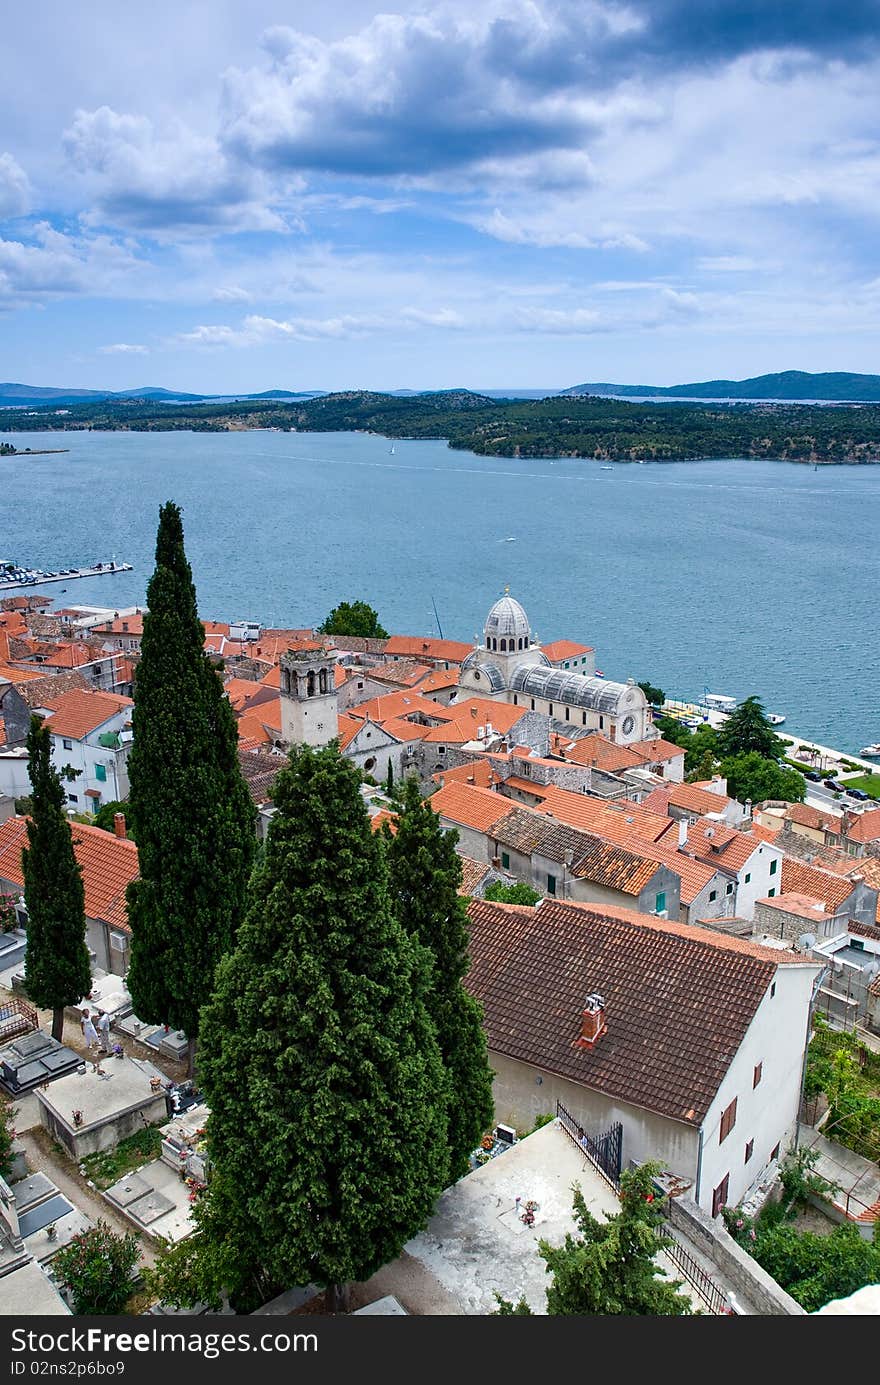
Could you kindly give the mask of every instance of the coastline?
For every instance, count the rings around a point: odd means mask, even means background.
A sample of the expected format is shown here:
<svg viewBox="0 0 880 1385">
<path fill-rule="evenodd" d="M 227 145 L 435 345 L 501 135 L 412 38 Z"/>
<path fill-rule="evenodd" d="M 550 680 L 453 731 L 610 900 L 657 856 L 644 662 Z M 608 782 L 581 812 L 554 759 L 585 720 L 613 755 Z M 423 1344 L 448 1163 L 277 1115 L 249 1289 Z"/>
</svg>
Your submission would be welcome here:
<svg viewBox="0 0 880 1385">
<path fill-rule="evenodd" d="M 24 457 L 25 456 L 53 455 L 70 452 L 70 448 L 59 448 L 51 449 L 46 448 L 42 449 L 15 449 L 12 451 L 0 451 L 0 458 Z"/>
</svg>

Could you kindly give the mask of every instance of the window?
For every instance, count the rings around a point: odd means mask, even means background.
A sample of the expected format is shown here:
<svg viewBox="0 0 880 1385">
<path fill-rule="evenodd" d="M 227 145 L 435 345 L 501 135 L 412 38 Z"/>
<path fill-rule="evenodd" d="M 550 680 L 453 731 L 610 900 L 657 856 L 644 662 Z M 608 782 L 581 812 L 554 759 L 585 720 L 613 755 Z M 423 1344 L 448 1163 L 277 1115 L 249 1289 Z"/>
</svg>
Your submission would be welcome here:
<svg viewBox="0 0 880 1385">
<path fill-rule="evenodd" d="M 655 911 L 659 913 L 666 909 L 666 891 L 659 891 L 655 897 Z"/>
<path fill-rule="evenodd" d="M 602 730 L 604 729 L 604 717 L 600 715 L 599 718 L 599 729 Z"/>
<path fill-rule="evenodd" d="M 772 897 L 774 896 L 776 892 L 775 887 L 771 887 L 768 891 L 768 897 Z"/>
<path fill-rule="evenodd" d="M 776 982 L 774 981 L 771 986 L 770 991 L 770 998 L 774 997 L 776 992 Z"/>
<path fill-rule="evenodd" d="M 570 711 L 568 707 L 566 707 L 565 712 L 565 720 L 568 721 L 570 720 Z"/>
<path fill-rule="evenodd" d="M 770 864 L 769 873 L 771 876 L 776 874 L 778 865 L 778 859 L 773 859 Z"/>
<path fill-rule="evenodd" d="M 78 803 L 78 796 L 72 793 L 68 793 L 68 801 L 74 803 Z"/>
<path fill-rule="evenodd" d="M 569 662 L 565 662 L 564 665 L 565 668 L 568 669 L 570 665 L 569 666 Z"/>
<path fill-rule="evenodd" d="M 745 1152 L 744 1163 L 748 1163 L 752 1157 L 754 1146 L 754 1138 L 745 1145 Z"/>
<path fill-rule="evenodd" d="M 513 699 L 513 703 L 514 705 L 518 705 L 518 695 L 514 693 Z"/>
<path fill-rule="evenodd" d="M 101 782 L 106 782 L 107 778 L 106 766 L 100 763 L 96 763 L 95 768 L 95 775 L 97 780 Z"/>
<path fill-rule="evenodd" d="M 719 1214 L 721 1208 L 727 1204 L 728 1189 L 729 1183 L 729 1174 L 726 1174 L 723 1180 L 713 1192 L 712 1203 L 712 1216 L 715 1217 Z"/>
<path fill-rule="evenodd" d="M 737 1098 L 734 1099 L 722 1114 L 720 1126 L 719 1139 L 719 1144 L 725 1140 L 735 1125 L 737 1105 Z"/>
<path fill-rule="evenodd" d="M 535 711 L 535 699 L 532 697 L 530 700 L 530 704 L 531 710 Z"/>
<path fill-rule="evenodd" d="M 709 894 L 709 901 L 714 902 L 717 897 L 717 890 L 712 890 Z"/>
<path fill-rule="evenodd" d="M 63 737 L 62 742 L 63 748 L 66 750 L 72 750 L 72 740 Z"/>
<path fill-rule="evenodd" d="M 744 881 L 747 885 L 751 880 L 751 872 L 745 874 Z"/>
<path fill-rule="evenodd" d="M 757 1087 L 762 1079 L 762 1070 L 763 1064 L 760 1062 L 755 1065 L 753 1075 L 753 1089 Z"/>
<path fill-rule="evenodd" d="M 728 896 L 732 894 L 734 889 L 734 886 L 732 882 L 728 882 L 726 886 L 726 890 L 725 892 Z"/>
<path fill-rule="evenodd" d="M 781 1144 L 777 1143 L 774 1148 L 771 1152 L 770 1157 L 771 1162 L 778 1159 L 780 1151 L 780 1145 Z"/>
<path fill-rule="evenodd" d="M 446 747 L 444 745 L 440 745 L 438 748 L 438 753 L 442 755 L 443 754 L 445 754 Z"/>
<path fill-rule="evenodd" d="M 553 714 L 553 704 L 549 702 L 548 713 L 551 717 Z"/>
<path fill-rule="evenodd" d="M 586 712 L 582 712 L 582 724 L 585 725 L 587 724 L 587 719 Z"/>
<path fill-rule="evenodd" d="M 548 894 L 555 896 L 556 892 L 556 876 L 548 873 L 547 886 Z"/>
<path fill-rule="evenodd" d="M 510 862 L 509 853 L 505 852 L 501 852 L 501 863 L 503 869 L 508 870 L 510 866 Z"/>
</svg>

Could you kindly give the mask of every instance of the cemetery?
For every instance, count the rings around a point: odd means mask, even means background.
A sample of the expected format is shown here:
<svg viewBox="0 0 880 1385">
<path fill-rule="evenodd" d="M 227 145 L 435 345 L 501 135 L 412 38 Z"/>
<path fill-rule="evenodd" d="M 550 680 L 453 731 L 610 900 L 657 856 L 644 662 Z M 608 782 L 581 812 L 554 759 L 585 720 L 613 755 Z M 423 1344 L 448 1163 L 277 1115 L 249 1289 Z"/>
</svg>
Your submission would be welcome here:
<svg viewBox="0 0 880 1385">
<path fill-rule="evenodd" d="M 80 1065 L 81 1069 L 37 1090 L 40 1122 L 78 1164 L 88 1154 L 112 1148 L 122 1139 L 144 1126 L 161 1124 L 169 1117 L 166 1093 L 167 1077 L 147 1060 L 132 1059 L 123 1054 Z"/>
</svg>

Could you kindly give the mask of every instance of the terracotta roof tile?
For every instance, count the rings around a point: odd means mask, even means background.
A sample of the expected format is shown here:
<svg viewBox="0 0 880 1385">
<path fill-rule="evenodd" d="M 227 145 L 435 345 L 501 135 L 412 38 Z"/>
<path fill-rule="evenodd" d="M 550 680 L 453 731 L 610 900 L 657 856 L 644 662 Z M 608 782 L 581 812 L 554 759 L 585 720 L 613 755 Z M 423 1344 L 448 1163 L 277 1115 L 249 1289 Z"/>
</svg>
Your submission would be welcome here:
<svg viewBox="0 0 880 1385">
<path fill-rule="evenodd" d="M 803 959 L 701 929 L 666 922 L 628 910 L 545 901 L 536 909 L 474 901 L 469 905 L 471 967 L 464 984 L 483 1005 L 490 1050 L 688 1124 L 700 1125 L 782 960 L 805 964 Z M 585 996 L 594 991 L 604 996 L 607 1031 L 592 1048 L 577 1048 Z"/>
<path fill-rule="evenodd" d="M 16 691 L 30 709 L 47 707 L 65 693 L 74 690 L 89 692 L 93 691 L 85 678 L 78 670 L 51 676 L 42 676 L 17 684 Z"/>
<path fill-rule="evenodd" d="M 696 813 L 702 816 L 714 813 L 722 813 L 732 801 L 728 796 L 711 792 L 698 784 L 681 783 L 673 786 L 669 795 L 668 802 L 672 806 Z"/>
<path fill-rule="evenodd" d="M 477 861 L 469 857 L 459 854 L 462 867 L 462 880 L 458 893 L 462 895 L 473 896 L 490 868 L 485 863 Z"/>
<path fill-rule="evenodd" d="M 287 757 L 282 755 L 274 755 L 246 749 L 239 741 L 238 757 L 241 770 L 255 804 L 261 805 L 271 800 L 271 788 L 278 775 L 288 762 Z"/>
<path fill-rule="evenodd" d="M 792 892 L 808 896 L 829 906 L 831 912 L 840 908 L 853 892 L 854 887 L 851 880 L 827 871 L 806 864 L 788 855 L 783 856 L 781 883 L 783 894 Z"/>
<path fill-rule="evenodd" d="M 84 824 L 71 823 L 75 857 L 82 868 L 86 916 L 92 919 L 104 920 L 115 927 L 128 928 L 125 895 L 126 885 L 138 877 L 138 857 L 136 844 L 129 839 L 120 839 L 113 834 Z M 27 843 L 25 818 L 12 817 L 0 826 L 0 876 L 22 889 L 24 884 L 21 866 L 21 850 Z"/>
<path fill-rule="evenodd" d="M 491 830 L 492 840 L 522 854 L 529 855 L 536 851 L 550 859 L 562 863 L 570 855 L 569 873 L 573 878 L 586 880 L 637 897 L 657 872 L 658 863 L 640 853 L 633 843 L 625 847 L 550 819 L 545 815 L 525 807 L 514 807 L 506 816 L 498 821 Z"/>
<path fill-rule="evenodd" d="M 732 828 L 723 823 L 710 819 L 700 818 L 688 828 L 687 847 L 699 858 L 729 872 L 739 873 L 762 842 L 749 833 Z"/>
<path fill-rule="evenodd" d="M 568 659 L 575 658 L 594 652 L 593 648 L 566 639 L 562 639 L 553 642 L 542 644 L 541 651 L 550 662 L 554 664 Z"/>
<path fill-rule="evenodd" d="M 821 921 L 829 917 L 829 912 L 824 903 L 812 897 L 793 891 L 781 893 L 777 896 L 759 898 L 756 902 L 771 908 L 775 908 L 814 921 Z"/>
<path fill-rule="evenodd" d="M 865 844 L 880 839 L 880 807 L 857 815 L 850 815 L 846 833 L 848 840 L 856 843 Z"/>
<path fill-rule="evenodd" d="M 453 781 L 435 792 L 427 801 L 434 811 L 453 823 L 487 833 L 500 819 L 511 811 L 511 804 L 493 791 Z"/>
<path fill-rule="evenodd" d="M 604 801 L 586 794 L 561 789 L 550 785 L 538 811 L 549 813 L 560 821 L 605 838 L 625 844 L 633 837 L 644 837 L 649 840 L 659 840 L 669 834 L 669 840 L 675 839 L 675 824 L 670 819 L 648 811 L 644 805 L 625 800 Z"/>
<path fill-rule="evenodd" d="M 46 723 L 51 733 L 78 740 L 89 734 L 112 718 L 132 707 L 132 699 L 114 694 L 95 691 L 84 691 L 73 689 L 45 702 L 49 712 Z"/>
<path fill-rule="evenodd" d="M 430 660 L 461 664 L 473 651 L 472 645 L 456 641 L 426 637 L 392 636 L 387 640 L 384 653 L 388 656 L 396 655 L 423 660 Z"/>
</svg>

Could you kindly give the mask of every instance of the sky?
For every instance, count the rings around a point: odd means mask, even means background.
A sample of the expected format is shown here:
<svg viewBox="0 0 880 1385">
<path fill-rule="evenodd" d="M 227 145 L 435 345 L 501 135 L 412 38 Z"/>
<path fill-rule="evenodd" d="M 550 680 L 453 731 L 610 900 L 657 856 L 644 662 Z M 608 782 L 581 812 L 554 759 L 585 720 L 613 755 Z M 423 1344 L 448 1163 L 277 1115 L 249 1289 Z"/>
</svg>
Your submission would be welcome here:
<svg viewBox="0 0 880 1385">
<path fill-rule="evenodd" d="M 664 384 L 781 370 L 880 371 L 880 0 L 455 0 L 434 4 L 393 0 L 387 12 L 361 0 L 151 0 L 150 6 L 123 6 L 116 0 L 42 0 L 4 13 L 0 127 L 0 380 L 52 386 L 121 389 L 149 385 L 211 393 L 272 389 L 560 388 L 587 381 Z"/>
</svg>

